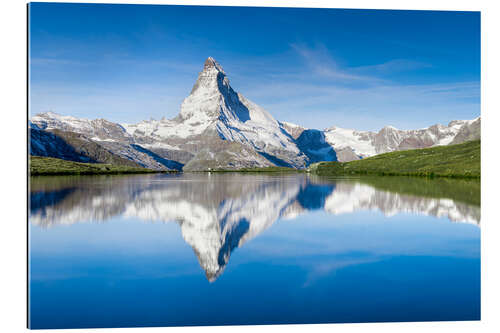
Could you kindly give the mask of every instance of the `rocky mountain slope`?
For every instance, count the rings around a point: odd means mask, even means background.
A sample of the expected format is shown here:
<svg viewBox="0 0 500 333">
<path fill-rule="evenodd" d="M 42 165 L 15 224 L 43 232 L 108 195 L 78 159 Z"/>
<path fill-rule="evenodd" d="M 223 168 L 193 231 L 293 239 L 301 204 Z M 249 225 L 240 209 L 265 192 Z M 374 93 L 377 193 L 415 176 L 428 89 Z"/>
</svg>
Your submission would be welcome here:
<svg viewBox="0 0 500 333">
<path fill-rule="evenodd" d="M 91 120 L 59 115 L 51 112 L 38 114 L 30 120 L 30 154 L 34 156 L 53 157 L 77 162 L 100 163 L 109 163 L 117 165 L 136 167 L 143 167 L 158 170 L 179 170 L 183 167 L 181 163 L 166 159 L 133 143 L 133 138 L 118 124 L 107 121 L 103 119 Z"/>
<path fill-rule="evenodd" d="M 179 114 L 174 119 L 151 120 L 133 124 L 118 124 L 102 119 L 91 120 L 59 115 L 51 112 L 38 114 L 31 119 L 32 128 L 38 131 L 52 132 L 56 130 L 66 133 L 78 133 L 80 140 L 94 143 L 103 150 L 144 167 L 161 170 L 170 169 L 193 171 L 216 169 L 232 169 L 274 166 L 302 168 L 319 161 L 350 161 L 386 152 L 459 143 L 480 138 L 480 119 L 451 121 L 447 126 L 438 124 L 419 130 L 400 130 L 387 126 L 378 132 L 364 131 L 331 127 L 324 130 L 309 129 L 290 123 L 277 121 L 267 111 L 247 99 L 231 87 L 226 73 L 218 62 L 209 56 L 189 95 L 182 103 Z M 42 132 L 36 132 L 32 137 L 32 154 L 40 154 L 44 150 L 49 154 L 59 154 L 51 150 L 49 142 L 40 139 Z M 58 157 L 51 155 L 38 155 Z"/>
<path fill-rule="evenodd" d="M 465 122 L 460 128 L 454 138 L 450 144 L 459 144 L 468 141 L 476 140 L 480 139 L 481 119 L 477 118 L 476 120 L 469 122 Z"/>
<path fill-rule="evenodd" d="M 414 130 L 400 130 L 390 126 L 383 127 L 379 132 L 361 131 L 336 127 L 327 128 L 324 132 L 326 140 L 337 152 L 339 162 L 344 162 L 392 151 L 404 150 L 462 143 L 467 141 L 480 139 L 480 117 L 472 120 L 458 120 L 452 121 L 446 126 L 439 124 L 434 125 L 426 128 Z M 339 154 L 340 150 L 350 154 L 343 156 Z"/>
<path fill-rule="evenodd" d="M 190 94 L 183 102 L 178 116 L 171 120 L 149 121 L 123 126 L 136 142 L 153 151 L 171 156 L 178 150 L 190 153 L 189 160 L 181 161 L 187 163 L 184 170 L 193 170 L 206 169 L 206 161 L 213 161 L 212 167 L 222 168 L 259 167 L 274 165 L 302 168 L 308 164 L 308 158 L 297 146 L 294 140 L 268 112 L 233 90 L 223 69 L 213 58 L 208 58 L 193 87 Z"/>
<path fill-rule="evenodd" d="M 30 130 L 30 154 L 34 156 L 49 157 L 53 157 L 71 161 L 89 163 L 106 163 L 116 165 L 135 167 L 142 166 L 131 160 L 119 156 L 106 149 L 102 146 L 83 135 L 75 132 L 69 132 L 56 129 L 49 131 L 40 130 L 32 127 Z"/>
</svg>

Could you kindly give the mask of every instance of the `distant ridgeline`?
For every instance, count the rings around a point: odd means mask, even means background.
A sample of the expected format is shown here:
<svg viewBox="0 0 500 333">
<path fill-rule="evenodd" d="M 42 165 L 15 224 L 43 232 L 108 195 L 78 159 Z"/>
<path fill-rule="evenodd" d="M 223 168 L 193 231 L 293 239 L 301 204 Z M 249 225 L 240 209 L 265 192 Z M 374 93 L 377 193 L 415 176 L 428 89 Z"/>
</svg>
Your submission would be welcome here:
<svg viewBox="0 0 500 333">
<path fill-rule="evenodd" d="M 331 127 L 324 130 L 308 129 L 286 122 L 277 121 L 265 110 L 232 89 L 221 65 L 212 58 L 208 58 L 194 85 L 190 94 L 182 103 L 179 114 L 173 119 L 143 121 L 137 124 L 120 124 L 101 119 L 92 120 L 60 115 L 52 112 L 42 113 L 32 117 L 30 123 L 30 152 L 32 156 L 50 157 L 81 163 L 101 163 L 134 168 L 144 168 L 161 171 L 181 171 L 234 170 L 276 167 L 285 167 L 297 169 L 305 169 L 312 164 L 324 161 L 350 162 L 385 153 L 414 149 L 453 145 L 480 139 L 480 117 L 472 120 L 453 120 L 446 126 L 438 124 L 419 130 L 399 130 L 388 125 L 378 132 L 364 131 Z M 434 160 L 423 159 L 429 163 L 439 164 L 440 157 L 436 155 Z M 464 166 L 468 171 L 468 160 L 463 159 Z M 404 171 L 415 175 L 421 171 Z"/>
</svg>

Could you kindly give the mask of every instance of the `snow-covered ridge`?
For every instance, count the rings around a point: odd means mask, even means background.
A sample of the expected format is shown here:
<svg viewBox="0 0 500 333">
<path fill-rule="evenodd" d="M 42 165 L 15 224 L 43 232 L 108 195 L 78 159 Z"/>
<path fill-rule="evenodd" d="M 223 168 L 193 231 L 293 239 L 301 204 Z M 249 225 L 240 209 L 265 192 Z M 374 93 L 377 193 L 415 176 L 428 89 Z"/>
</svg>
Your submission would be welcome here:
<svg viewBox="0 0 500 333">
<path fill-rule="evenodd" d="M 137 124 L 121 124 L 128 134 L 134 138 L 138 144 L 145 144 L 152 148 L 157 142 L 193 153 L 199 151 L 204 139 L 216 135 L 221 140 L 238 143 L 265 156 L 271 156 L 287 165 L 301 168 L 307 166 L 307 158 L 298 148 L 294 140 L 283 129 L 281 124 L 272 117 L 270 113 L 235 91 L 230 85 L 229 80 L 221 65 L 212 58 L 208 58 L 193 87 L 188 97 L 182 102 L 178 116 L 169 120 L 158 120 L 144 121 Z M 187 143 L 195 142 L 194 146 Z M 212 138 L 210 143 L 214 143 Z"/>
<path fill-rule="evenodd" d="M 30 126 L 36 126 L 42 130 L 50 130 L 55 129 L 80 133 L 95 141 L 106 145 L 107 149 L 125 158 L 130 158 L 142 165 L 149 167 L 155 165 L 138 156 L 136 151 L 128 145 L 138 145 L 149 150 L 160 157 L 186 166 L 186 170 L 208 169 L 209 165 L 231 169 L 242 167 L 277 165 L 304 168 L 312 162 L 334 160 L 347 161 L 392 151 L 445 145 L 480 138 L 480 119 L 451 121 L 447 126 L 437 124 L 426 128 L 414 130 L 400 130 L 388 125 L 377 132 L 331 127 L 321 131 L 305 128 L 295 124 L 277 121 L 269 112 L 246 98 L 231 87 L 228 76 L 220 64 L 210 56 L 206 61 L 190 93 L 181 104 L 179 113 L 174 119 L 168 119 L 143 121 L 136 124 L 119 124 L 100 119 L 92 120 L 61 115 L 51 112 L 41 113 L 31 118 Z M 228 149 L 224 143 L 235 143 Z"/>
<path fill-rule="evenodd" d="M 338 149 L 351 148 L 354 152 L 354 153 L 362 157 L 366 157 L 375 155 L 376 151 L 375 147 L 372 143 L 372 139 L 375 133 L 371 132 L 362 132 L 351 129 L 345 129 L 337 127 L 331 127 L 324 131 L 327 142 L 335 148 Z"/>
<path fill-rule="evenodd" d="M 335 150 L 350 149 L 361 158 L 392 151 L 447 145 L 454 142 L 458 134 L 468 126 L 476 126 L 480 127 L 480 117 L 470 120 L 458 120 L 452 121 L 446 126 L 440 124 L 436 124 L 428 127 L 415 130 L 401 130 L 391 126 L 386 126 L 378 132 L 368 131 L 359 131 L 352 129 L 347 129 L 336 127 L 331 127 L 324 130 L 325 136 L 327 141 Z"/>
<path fill-rule="evenodd" d="M 106 141 L 110 142 L 121 141 L 128 142 L 132 141 L 132 136 L 127 133 L 125 128 L 122 125 L 108 121 L 104 119 L 96 119 L 92 120 L 84 118 L 78 118 L 71 116 L 62 115 L 52 112 L 46 112 L 35 115 L 31 119 L 31 123 L 35 124 L 40 130 L 60 130 L 73 132 L 85 135 L 95 141 Z"/>
<path fill-rule="evenodd" d="M 134 142 L 151 149 L 183 150 L 175 143 L 176 139 L 185 140 L 202 135 L 207 130 L 211 129 L 217 132 L 222 139 L 242 143 L 256 150 L 265 152 L 280 149 L 291 154 L 298 161 L 303 163 L 305 159 L 295 141 L 306 128 L 293 123 L 276 121 L 268 112 L 238 93 L 237 98 L 243 107 L 249 110 L 247 119 L 243 122 L 244 112 L 235 112 L 222 107 L 221 119 L 210 117 L 210 113 L 201 111 L 217 109 L 220 97 L 215 98 L 203 93 L 203 87 L 198 92 L 204 96 L 206 100 L 186 99 L 184 103 L 184 121 L 174 120 L 149 120 L 134 124 L 119 124 L 100 119 L 92 120 L 60 115 L 53 112 L 42 113 L 30 118 L 30 127 L 44 130 L 57 129 L 88 135 L 90 139 L 99 142 Z M 336 151 L 348 149 L 361 158 L 392 151 L 446 145 L 450 144 L 465 127 L 480 124 L 481 119 L 478 117 L 471 120 L 453 120 L 447 126 L 439 124 L 415 130 L 400 130 L 392 126 L 386 126 L 378 132 L 349 129 L 332 126 L 323 131 L 326 142 Z M 193 102 L 204 107 L 192 106 Z"/>
</svg>

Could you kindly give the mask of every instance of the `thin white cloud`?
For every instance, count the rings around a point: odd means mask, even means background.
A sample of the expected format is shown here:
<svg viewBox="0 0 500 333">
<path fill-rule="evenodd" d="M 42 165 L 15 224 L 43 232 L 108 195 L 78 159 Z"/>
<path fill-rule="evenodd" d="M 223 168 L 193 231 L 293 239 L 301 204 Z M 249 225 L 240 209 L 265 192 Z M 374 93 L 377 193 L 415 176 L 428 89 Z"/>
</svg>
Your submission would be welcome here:
<svg viewBox="0 0 500 333">
<path fill-rule="evenodd" d="M 263 106 L 278 119 L 298 123 L 308 127 L 317 128 L 329 127 L 334 125 L 369 130 L 377 130 L 388 124 L 401 128 L 412 128 L 429 126 L 438 122 L 446 123 L 454 119 L 472 119 L 480 114 L 480 82 L 463 82 L 416 84 L 403 84 L 384 78 L 385 74 L 430 68 L 431 64 L 411 60 L 397 59 L 369 66 L 351 67 L 341 67 L 324 45 L 318 44 L 311 48 L 301 44 L 292 44 L 291 49 L 299 56 L 304 66 L 295 67 L 287 73 L 273 72 L 258 76 L 258 81 L 252 79 L 246 82 L 242 93 L 255 102 Z"/>
<path fill-rule="evenodd" d="M 361 81 L 366 82 L 381 81 L 380 78 L 373 77 L 364 75 L 360 75 L 346 69 L 342 69 L 329 53 L 326 47 L 322 44 L 317 44 L 314 48 L 310 48 L 304 45 L 292 43 L 290 45 L 293 50 L 304 60 L 305 64 L 313 74 L 325 78 L 349 81 Z"/>
<path fill-rule="evenodd" d="M 399 72 L 409 71 L 427 68 L 431 68 L 433 65 L 423 62 L 406 59 L 395 59 L 379 64 L 356 67 L 351 70 L 358 72 L 369 72 L 379 74 L 386 74 L 390 73 Z"/>
<path fill-rule="evenodd" d="M 408 59 L 392 59 L 383 63 L 363 66 L 350 67 L 342 68 L 336 60 L 331 55 L 325 45 L 318 43 L 313 47 L 309 47 L 305 45 L 292 43 L 291 48 L 301 57 L 305 64 L 313 74 L 321 77 L 328 78 L 368 83 L 381 83 L 389 81 L 381 76 L 386 74 L 416 70 L 433 67 L 432 65 L 424 62 Z"/>
<path fill-rule="evenodd" d="M 428 126 L 437 122 L 446 123 L 454 119 L 471 119 L 479 115 L 480 87 L 479 82 L 438 83 L 413 85 L 397 83 L 383 78 L 385 74 L 427 68 L 432 65 L 409 60 L 396 59 L 380 64 L 357 67 L 343 67 L 333 58 L 324 45 L 318 44 L 313 48 L 294 43 L 287 53 L 263 58 L 241 58 L 229 59 L 227 66 L 224 59 L 220 59 L 236 90 L 267 109 L 276 119 L 294 122 L 310 128 L 326 128 L 334 125 L 362 129 L 376 130 L 388 124 L 401 128 L 411 128 Z M 153 117 L 158 119 L 162 117 L 172 118 L 179 112 L 180 104 L 189 92 L 198 72 L 202 69 L 202 59 L 197 63 L 167 59 L 150 61 L 146 64 L 134 59 L 123 57 L 115 60 L 114 68 L 121 73 L 128 68 L 134 73 L 134 81 L 116 81 L 111 74 L 107 80 L 90 85 L 83 83 L 38 82 L 32 86 L 32 111 L 36 113 L 50 109 L 56 112 L 91 118 L 95 116 L 123 122 L 134 122 Z M 63 59 L 57 60 L 48 57 L 32 59 L 36 64 L 73 67 L 72 62 Z M 166 76 L 156 76 L 154 81 L 147 82 L 141 68 L 158 70 Z M 293 59 L 293 55 L 299 63 L 280 62 L 281 58 Z"/>
<path fill-rule="evenodd" d="M 343 127 L 354 128 L 366 130 L 377 130 L 388 124 L 404 129 L 429 126 L 438 122 L 445 123 L 455 119 L 472 119 L 479 115 L 479 82 L 469 82 L 442 84 L 408 85 L 385 84 L 360 88 L 323 84 L 312 83 L 305 80 L 299 83 L 295 82 L 279 82 L 263 83 L 255 88 L 244 92 L 248 97 L 264 107 L 278 119 L 298 123 L 304 126 L 321 129 L 335 125 Z"/>
</svg>

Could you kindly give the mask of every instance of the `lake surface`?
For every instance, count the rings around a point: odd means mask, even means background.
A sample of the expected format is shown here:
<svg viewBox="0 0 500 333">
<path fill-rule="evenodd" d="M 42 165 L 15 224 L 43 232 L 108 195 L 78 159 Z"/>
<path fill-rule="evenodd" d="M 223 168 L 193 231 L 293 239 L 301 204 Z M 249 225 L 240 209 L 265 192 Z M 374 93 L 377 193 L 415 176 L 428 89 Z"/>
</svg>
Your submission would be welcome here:
<svg viewBox="0 0 500 333">
<path fill-rule="evenodd" d="M 359 322 L 461 320 L 480 320 L 480 187 L 477 181 L 388 177 L 349 179 L 321 178 L 305 174 L 271 175 L 201 173 L 197 174 L 111 176 L 31 177 L 29 224 L 29 320 L 31 328 L 67 328 L 200 325 Z"/>
</svg>

